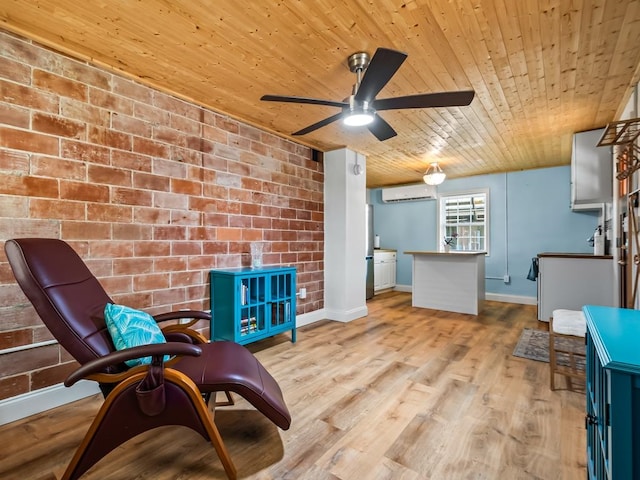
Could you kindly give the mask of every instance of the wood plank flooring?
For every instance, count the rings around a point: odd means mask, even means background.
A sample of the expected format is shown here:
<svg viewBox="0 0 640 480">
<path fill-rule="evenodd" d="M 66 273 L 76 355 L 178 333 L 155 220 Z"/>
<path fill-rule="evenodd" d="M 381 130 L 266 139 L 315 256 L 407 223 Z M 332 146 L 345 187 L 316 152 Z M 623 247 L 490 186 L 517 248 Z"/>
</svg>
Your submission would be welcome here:
<svg viewBox="0 0 640 480">
<path fill-rule="evenodd" d="M 242 479 L 368 480 L 469 479 L 585 479 L 584 395 L 566 390 L 550 392 L 548 364 L 511 356 L 523 328 L 546 328 L 536 320 L 536 307 L 486 301 L 479 317 L 411 307 L 410 293 L 389 292 L 368 302 L 369 316 L 347 323 L 324 321 L 299 329 L 297 344 L 292 344 L 286 334 L 250 347 L 280 383 L 293 417 L 289 431 L 280 431 L 241 399 L 234 408 L 216 410 L 216 421 Z M 102 402 L 96 396 L 0 427 L 0 478 L 22 480 L 59 479 Z M 140 436 L 108 455 L 82 478 L 88 480 L 173 479 L 226 479 L 214 449 L 197 434 L 183 427 L 164 427 Z"/>
</svg>

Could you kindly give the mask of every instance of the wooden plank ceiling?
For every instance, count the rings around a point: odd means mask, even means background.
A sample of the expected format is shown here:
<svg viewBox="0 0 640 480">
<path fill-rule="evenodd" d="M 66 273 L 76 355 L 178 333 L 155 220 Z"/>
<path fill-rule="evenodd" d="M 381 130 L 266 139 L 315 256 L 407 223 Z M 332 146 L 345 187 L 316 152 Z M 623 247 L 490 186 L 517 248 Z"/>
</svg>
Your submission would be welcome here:
<svg viewBox="0 0 640 480">
<path fill-rule="evenodd" d="M 618 118 L 640 74 L 640 0 L 349 0 L 280 1 L 190 0 L 83 1 L 73 0 L 3 0 L 0 4 L 0 26 L 61 51 L 126 74 L 155 87 L 284 136 L 340 111 L 333 107 L 261 102 L 262 94 L 294 95 L 340 101 L 349 96 L 356 77 L 349 70 L 345 59 L 357 50 L 373 54 L 378 46 L 407 52 L 408 58 L 377 98 L 445 91 L 474 89 L 477 95 L 469 107 L 385 111 L 382 116 L 397 130 L 398 136 L 381 143 L 364 128 L 349 130 L 339 122 L 294 139 L 322 151 L 348 146 L 367 155 L 367 186 L 374 187 L 419 181 L 429 163 L 437 160 L 451 178 L 473 175 L 570 164 L 571 136 L 574 132 L 600 127 Z"/>
</svg>

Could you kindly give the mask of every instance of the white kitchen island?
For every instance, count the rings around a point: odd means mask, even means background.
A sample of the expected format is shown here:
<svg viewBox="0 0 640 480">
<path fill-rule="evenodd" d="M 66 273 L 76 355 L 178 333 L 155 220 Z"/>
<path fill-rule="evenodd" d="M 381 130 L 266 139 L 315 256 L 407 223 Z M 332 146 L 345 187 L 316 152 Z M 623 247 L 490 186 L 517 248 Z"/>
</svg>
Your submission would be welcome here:
<svg viewBox="0 0 640 480">
<path fill-rule="evenodd" d="M 470 252 L 462 251 L 446 252 L 424 251 L 407 251 L 403 253 L 413 255 L 412 276 L 412 306 L 477 315 L 481 307 L 481 303 L 485 298 L 485 252 Z"/>
</svg>

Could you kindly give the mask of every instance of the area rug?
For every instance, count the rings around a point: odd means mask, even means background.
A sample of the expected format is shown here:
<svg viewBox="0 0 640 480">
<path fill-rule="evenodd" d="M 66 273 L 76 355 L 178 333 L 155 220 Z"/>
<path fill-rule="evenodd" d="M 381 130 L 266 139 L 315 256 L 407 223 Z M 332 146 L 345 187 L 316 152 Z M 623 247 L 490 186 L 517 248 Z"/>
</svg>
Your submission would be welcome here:
<svg viewBox="0 0 640 480">
<path fill-rule="evenodd" d="M 514 356 L 520 357 L 543 362 L 549 362 L 549 335 L 547 331 L 534 329 L 525 328 L 513 352 Z M 573 342 L 568 339 L 556 339 L 558 347 L 578 353 L 584 354 L 584 345 L 580 342 Z M 559 365 L 569 366 L 569 359 L 567 354 L 558 354 L 557 361 Z M 584 369 L 584 359 L 577 357 L 577 364 L 578 368 Z"/>
</svg>

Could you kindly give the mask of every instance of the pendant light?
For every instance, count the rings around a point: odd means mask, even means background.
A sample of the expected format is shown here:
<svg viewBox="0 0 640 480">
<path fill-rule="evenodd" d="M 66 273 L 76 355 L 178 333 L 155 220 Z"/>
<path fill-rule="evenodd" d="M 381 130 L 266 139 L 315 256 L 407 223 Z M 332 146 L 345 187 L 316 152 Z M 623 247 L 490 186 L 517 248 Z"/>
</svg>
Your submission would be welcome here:
<svg viewBox="0 0 640 480">
<path fill-rule="evenodd" d="M 424 182 L 429 185 L 438 185 L 442 183 L 446 179 L 446 175 L 439 166 L 437 162 L 433 162 L 428 168 L 423 177 Z"/>
</svg>

